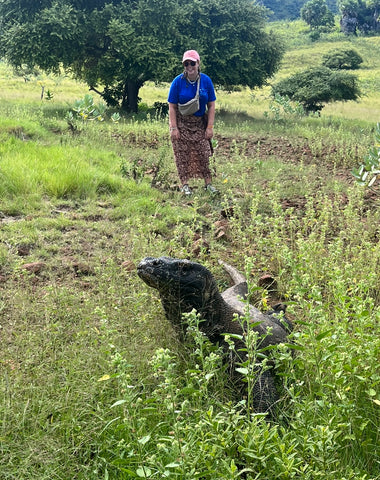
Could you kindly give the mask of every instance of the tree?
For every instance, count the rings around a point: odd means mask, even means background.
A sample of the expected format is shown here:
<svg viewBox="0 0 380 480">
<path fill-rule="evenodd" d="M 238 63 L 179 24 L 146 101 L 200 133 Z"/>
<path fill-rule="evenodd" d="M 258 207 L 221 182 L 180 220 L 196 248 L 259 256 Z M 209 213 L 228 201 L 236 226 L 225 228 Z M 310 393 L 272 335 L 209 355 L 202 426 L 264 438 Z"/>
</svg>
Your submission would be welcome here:
<svg viewBox="0 0 380 480">
<path fill-rule="evenodd" d="M 265 31 L 266 11 L 256 3 L 249 0 L 209 0 L 205 2 L 187 2 L 185 9 L 185 22 L 178 28 L 183 32 L 193 32 L 186 44 L 186 49 L 194 44 L 200 53 L 203 65 L 215 83 L 227 89 L 235 85 L 244 85 L 252 88 L 264 85 L 267 79 L 277 71 L 284 52 L 284 48 L 274 33 Z"/>
<path fill-rule="evenodd" d="M 358 81 L 356 76 L 345 72 L 335 71 L 323 66 L 317 66 L 297 73 L 288 78 L 281 81 L 272 87 L 272 91 L 273 95 L 287 96 L 292 100 L 300 102 L 303 106 L 306 112 L 318 112 L 323 109 L 323 104 L 335 101 L 339 101 L 356 100 L 360 95 L 360 90 L 358 86 Z"/>
<path fill-rule="evenodd" d="M 309 25 L 311 29 L 317 29 L 323 27 L 332 28 L 334 25 L 334 15 L 328 8 L 325 0 L 309 0 L 301 9 L 300 14 L 302 19 Z"/>
<path fill-rule="evenodd" d="M 149 79 L 162 80 L 171 70 L 176 57 L 171 37 L 175 39 L 175 21 L 177 9 L 175 0 L 139 0 L 134 4 L 121 1 L 94 0 L 90 2 L 81 0 L 58 3 L 47 0 L 35 2 L 6 0 L 0 7 L 0 13 L 5 19 L 0 39 L 0 53 L 12 64 L 16 66 L 24 64 L 36 66 L 47 72 L 59 72 L 61 67 L 73 73 L 77 78 L 86 82 L 90 88 L 99 93 L 108 104 L 119 104 L 123 108 L 136 111 L 139 88 Z"/>
<path fill-rule="evenodd" d="M 270 17 L 270 20 L 294 20 L 300 18 L 300 11 L 304 4 L 305 4 L 305 0 L 260 0 L 262 4 L 273 12 Z M 336 0 L 325 0 L 329 10 L 335 14 L 339 13 Z"/>
<path fill-rule="evenodd" d="M 363 64 L 363 59 L 357 51 L 353 49 L 347 48 L 340 49 L 331 50 L 325 54 L 322 58 L 322 65 L 331 69 L 358 69 L 362 62 Z"/>
<path fill-rule="evenodd" d="M 339 8 L 341 15 L 340 23 L 341 31 L 348 35 L 352 34 L 356 35 L 358 29 L 362 34 L 366 34 L 376 31 L 380 29 L 380 0 L 355 0 L 339 0 Z"/>
<path fill-rule="evenodd" d="M 215 83 L 226 87 L 238 84 L 254 87 L 262 85 L 278 69 L 284 48 L 274 35 L 265 32 L 266 9 L 248 0 L 215 0 L 187 2 L 183 0 L 73 0 L 1 0 L 0 5 L 0 17 L 2 21 L 0 32 L 0 55 L 16 67 L 22 65 L 35 66 L 47 72 L 58 72 L 62 68 L 73 73 L 75 77 L 84 81 L 110 105 L 119 105 L 126 110 L 137 111 L 139 89 L 148 80 L 169 81 L 181 70 L 180 61 L 183 50 L 196 47 L 201 53 L 203 66 L 212 77 Z"/>
<path fill-rule="evenodd" d="M 304 4 L 305 0 L 262 0 L 263 5 L 264 5 L 273 12 L 272 16 L 269 18 L 272 20 L 285 20 L 283 19 L 294 20 L 300 17 L 300 10 Z"/>
</svg>

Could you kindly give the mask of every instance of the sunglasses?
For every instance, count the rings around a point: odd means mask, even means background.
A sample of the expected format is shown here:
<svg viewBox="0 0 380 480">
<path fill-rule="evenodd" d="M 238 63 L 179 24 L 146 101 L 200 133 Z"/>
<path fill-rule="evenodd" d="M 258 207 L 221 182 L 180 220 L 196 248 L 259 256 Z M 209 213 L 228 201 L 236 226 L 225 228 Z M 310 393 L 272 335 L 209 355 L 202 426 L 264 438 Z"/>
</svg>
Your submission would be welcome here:
<svg viewBox="0 0 380 480">
<path fill-rule="evenodd" d="M 189 65 L 194 66 L 196 65 L 196 62 L 194 61 L 185 61 L 184 64 L 185 67 L 188 67 Z"/>
</svg>

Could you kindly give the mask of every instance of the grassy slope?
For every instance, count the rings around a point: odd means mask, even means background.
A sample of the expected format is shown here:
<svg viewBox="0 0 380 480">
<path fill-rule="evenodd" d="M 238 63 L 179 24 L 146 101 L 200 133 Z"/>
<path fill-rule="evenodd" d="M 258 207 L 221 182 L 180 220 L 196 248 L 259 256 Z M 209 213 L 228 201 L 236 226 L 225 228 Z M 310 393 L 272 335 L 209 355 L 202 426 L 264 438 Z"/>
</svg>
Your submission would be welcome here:
<svg viewBox="0 0 380 480">
<path fill-rule="evenodd" d="M 40 101 L 41 83 L 15 79 L 5 65 L 1 65 L 0 172 L 1 217 L 0 244 L 0 339 L 1 345 L 0 478 L 72 479 L 127 478 L 187 478 L 241 478 L 238 473 L 247 467 L 246 478 L 366 478 L 380 478 L 379 463 L 379 291 L 378 197 L 365 197 L 350 179 L 349 169 L 358 162 L 373 140 L 371 129 L 379 117 L 378 85 L 380 57 L 372 52 L 377 39 L 355 39 L 355 46 L 365 59 L 366 66 L 359 73 L 369 95 L 359 102 L 327 106 L 321 119 L 293 119 L 277 122 L 263 116 L 269 105 L 268 91 L 218 93 L 216 183 L 223 191 L 221 199 L 211 199 L 199 189 L 190 204 L 172 187 L 177 183 L 165 122 L 141 119 L 84 126 L 80 135 L 70 135 L 64 117 L 67 105 L 84 94 L 86 89 L 66 78 L 38 80 L 55 95 L 51 102 Z M 278 354 L 285 385 L 278 424 L 269 426 L 232 408 L 230 392 L 224 392 L 216 374 L 217 360 L 190 359 L 177 342 L 165 320 L 157 296 L 138 280 L 133 267 L 145 255 L 163 255 L 194 258 L 212 269 L 222 289 L 229 281 L 216 263 L 219 257 L 250 273 L 253 286 L 264 271 L 276 276 L 282 294 L 290 301 L 289 311 L 296 324 L 295 340 L 300 349 L 293 360 L 284 349 Z M 300 46 L 294 33 L 293 48 L 287 54 L 279 77 L 305 65 L 345 40 L 335 38 Z M 147 105 L 166 99 L 167 87 L 146 86 L 141 93 Z M 174 359 L 169 361 L 162 352 L 149 363 L 156 348 L 170 348 Z M 266 305 L 266 293 L 259 289 L 255 295 L 258 306 Z M 25 267 L 29 262 L 40 262 L 40 271 L 31 274 Z M 234 216 L 226 222 L 219 212 L 233 206 Z M 155 169 L 158 188 L 151 188 L 152 173 Z M 122 398 L 128 402 L 112 409 L 111 405 Z"/>
</svg>

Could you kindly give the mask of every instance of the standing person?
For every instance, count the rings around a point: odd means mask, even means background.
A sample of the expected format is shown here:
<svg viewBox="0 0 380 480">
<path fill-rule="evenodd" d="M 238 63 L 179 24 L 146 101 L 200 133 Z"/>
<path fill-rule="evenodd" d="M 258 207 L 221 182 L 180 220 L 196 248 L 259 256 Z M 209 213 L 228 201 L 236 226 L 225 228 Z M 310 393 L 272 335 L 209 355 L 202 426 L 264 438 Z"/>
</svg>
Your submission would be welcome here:
<svg viewBox="0 0 380 480">
<path fill-rule="evenodd" d="M 218 193 L 217 189 L 211 184 L 211 173 L 209 165 L 209 159 L 212 154 L 211 140 L 213 136 L 213 127 L 215 115 L 215 102 L 216 98 L 213 84 L 210 77 L 200 72 L 200 57 L 197 51 L 189 50 L 184 53 L 182 60 L 184 72 L 176 77 L 171 84 L 168 97 L 169 109 L 169 119 L 170 135 L 178 173 L 182 186 L 181 191 L 186 195 L 191 195 L 192 191 L 188 184 L 189 178 L 203 178 L 205 182 L 205 189 L 211 193 Z M 196 106 L 188 104 L 194 97 Z M 199 104 L 195 101 L 199 94 Z"/>
</svg>

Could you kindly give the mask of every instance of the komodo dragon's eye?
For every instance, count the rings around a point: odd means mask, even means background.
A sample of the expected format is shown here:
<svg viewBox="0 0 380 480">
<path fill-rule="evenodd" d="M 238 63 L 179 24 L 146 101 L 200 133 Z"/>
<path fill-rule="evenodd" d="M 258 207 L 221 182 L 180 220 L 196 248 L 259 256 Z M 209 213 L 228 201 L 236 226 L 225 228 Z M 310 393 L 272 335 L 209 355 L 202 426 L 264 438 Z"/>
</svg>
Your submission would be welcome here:
<svg viewBox="0 0 380 480">
<path fill-rule="evenodd" d="M 181 273 L 187 273 L 192 270 L 193 266 L 189 263 L 183 263 L 180 265 L 180 269 Z"/>
</svg>

